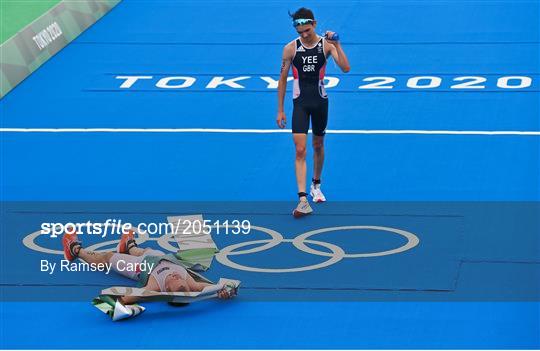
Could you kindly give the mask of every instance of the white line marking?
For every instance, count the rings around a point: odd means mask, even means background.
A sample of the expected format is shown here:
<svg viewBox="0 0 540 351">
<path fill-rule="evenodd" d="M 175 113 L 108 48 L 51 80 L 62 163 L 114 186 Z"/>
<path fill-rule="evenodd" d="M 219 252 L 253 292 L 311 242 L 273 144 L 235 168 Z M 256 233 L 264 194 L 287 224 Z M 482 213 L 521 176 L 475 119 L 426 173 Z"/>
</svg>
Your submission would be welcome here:
<svg viewBox="0 0 540 351">
<path fill-rule="evenodd" d="M 205 128 L 0 128 L 0 132 L 5 133 L 231 133 L 254 134 L 291 133 L 291 129 L 227 129 Z M 532 136 L 540 136 L 540 131 L 482 131 L 478 130 L 474 131 L 454 130 L 327 130 L 326 134 L 410 134 L 433 135 L 509 135 Z"/>
</svg>

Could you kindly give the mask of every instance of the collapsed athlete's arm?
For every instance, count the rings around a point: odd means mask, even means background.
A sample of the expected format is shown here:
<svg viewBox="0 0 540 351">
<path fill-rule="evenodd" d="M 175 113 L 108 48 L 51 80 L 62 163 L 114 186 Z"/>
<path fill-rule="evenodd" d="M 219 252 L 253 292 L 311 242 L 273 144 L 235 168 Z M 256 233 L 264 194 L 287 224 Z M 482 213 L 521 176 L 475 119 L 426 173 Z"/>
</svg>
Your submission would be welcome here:
<svg viewBox="0 0 540 351">
<path fill-rule="evenodd" d="M 344 73 L 346 73 L 350 71 L 350 65 L 347 57 L 339 41 L 335 41 L 329 40 L 328 39 L 326 40 L 329 45 L 330 49 L 329 51 L 331 55 L 336 63 Z"/>
<path fill-rule="evenodd" d="M 188 286 L 191 291 L 202 291 L 205 287 L 210 286 L 214 285 L 209 283 L 203 282 L 198 282 L 193 279 L 193 277 L 189 276 L 188 277 L 186 281 Z M 225 288 L 224 288 L 217 292 L 218 297 L 222 299 L 227 299 L 231 297 L 232 297 L 229 293 Z"/>
<path fill-rule="evenodd" d="M 152 291 L 156 291 L 158 292 L 160 291 L 159 286 L 153 277 L 150 277 L 147 284 L 143 287 L 143 289 Z M 120 302 L 125 305 L 129 304 L 133 304 L 140 300 L 140 297 L 134 296 L 123 296 L 120 298 Z"/>
<path fill-rule="evenodd" d="M 168 281 L 167 291 L 178 292 L 198 292 L 202 291 L 205 287 L 213 285 L 205 282 L 199 282 L 195 281 L 192 277 L 188 275 L 186 279 L 182 279 L 177 277 L 172 281 Z M 123 305 L 133 304 L 140 300 L 140 297 L 132 296 L 121 296 L 120 301 Z M 161 291 L 155 280 L 151 277 L 147 285 L 143 287 L 143 289 L 153 291 L 159 292 Z M 217 296 L 222 299 L 227 299 L 232 297 L 226 289 L 223 289 L 217 292 Z"/>
<path fill-rule="evenodd" d="M 279 128 L 284 128 L 286 123 L 286 117 L 284 113 L 284 101 L 286 89 L 288 74 L 294 54 L 294 49 L 291 42 L 285 46 L 283 51 L 281 67 L 280 73 L 280 77 L 278 83 L 278 114 L 276 122 L 277 122 Z"/>
<path fill-rule="evenodd" d="M 133 296 L 123 296 L 119 299 L 122 304 L 127 305 L 136 303 L 139 299 L 139 297 Z"/>
</svg>

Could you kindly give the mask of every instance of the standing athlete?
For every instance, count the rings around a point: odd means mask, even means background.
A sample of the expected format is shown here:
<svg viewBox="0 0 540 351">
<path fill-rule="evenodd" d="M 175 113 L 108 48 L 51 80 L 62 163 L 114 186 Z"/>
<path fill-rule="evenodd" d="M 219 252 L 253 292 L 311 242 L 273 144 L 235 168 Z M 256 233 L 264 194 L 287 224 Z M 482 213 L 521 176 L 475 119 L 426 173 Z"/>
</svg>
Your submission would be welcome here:
<svg viewBox="0 0 540 351">
<path fill-rule="evenodd" d="M 293 138 L 296 150 L 295 169 L 298 189 L 299 203 L 293 213 L 296 218 L 309 214 L 312 210 L 307 200 L 306 185 L 306 142 L 311 118 L 313 137 L 314 167 L 310 193 L 314 202 L 322 202 L 327 201 L 320 188 L 321 182 L 321 176 L 324 160 L 324 139 L 328 116 L 328 99 L 323 82 L 328 55 L 332 57 L 342 71 L 346 73 L 350 71 L 350 66 L 347 58 L 337 38 L 337 33 L 327 31 L 324 38 L 315 33 L 316 22 L 312 11 L 306 8 L 301 8 L 294 13 L 290 15 L 299 37 L 286 45 L 283 50 L 281 70 L 278 86 L 278 108 L 277 123 L 280 128 L 285 128 L 286 118 L 284 111 L 284 100 L 289 69 L 292 64 L 293 78 L 293 105 L 292 128 Z"/>
</svg>

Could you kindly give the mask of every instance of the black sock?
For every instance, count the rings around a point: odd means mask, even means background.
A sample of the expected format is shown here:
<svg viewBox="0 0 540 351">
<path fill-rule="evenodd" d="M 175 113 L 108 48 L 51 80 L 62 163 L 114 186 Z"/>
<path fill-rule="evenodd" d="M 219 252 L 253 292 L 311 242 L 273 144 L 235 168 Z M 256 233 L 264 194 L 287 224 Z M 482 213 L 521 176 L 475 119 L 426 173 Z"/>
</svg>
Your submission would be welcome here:
<svg viewBox="0 0 540 351">
<path fill-rule="evenodd" d="M 71 242 L 70 249 L 71 253 L 74 257 L 78 257 L 78 255 L 80 251 L 82 248 L 81 244 L 78 242 L 73 242 L 72 244 Z"/>
<path fill-rule="evenodd" d="M 319 185 L 321 184 L 321 180 L 319 179 L 312 178 L 312 183 L 315 185 Z"/>
<path fill-rule="evenodd" d="M 127 253 L 129 254 L 131 249 L 137 247 L 136 241 L 134 240 L 130 240 L 126 243 Z"/>
</svg>

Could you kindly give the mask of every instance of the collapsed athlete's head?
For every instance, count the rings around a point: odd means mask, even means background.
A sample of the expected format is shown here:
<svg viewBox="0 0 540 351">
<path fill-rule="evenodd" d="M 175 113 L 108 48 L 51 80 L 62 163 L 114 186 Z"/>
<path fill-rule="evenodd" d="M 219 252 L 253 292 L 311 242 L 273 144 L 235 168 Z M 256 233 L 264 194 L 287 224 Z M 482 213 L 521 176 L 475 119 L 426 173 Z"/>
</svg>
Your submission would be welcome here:
<svg viewBox="0 0 540 351">
<path fill-rule="evenodd" d="M 309 41 L 314 39 L 316 36 L 315 28 L 317 23 L 315 20 L 313 12 L 309 9 L 303 7 L 291 14 L 289 11 L 289 15 L 293 21 L 293 25 L 300 37 Z"/>
</svg>

